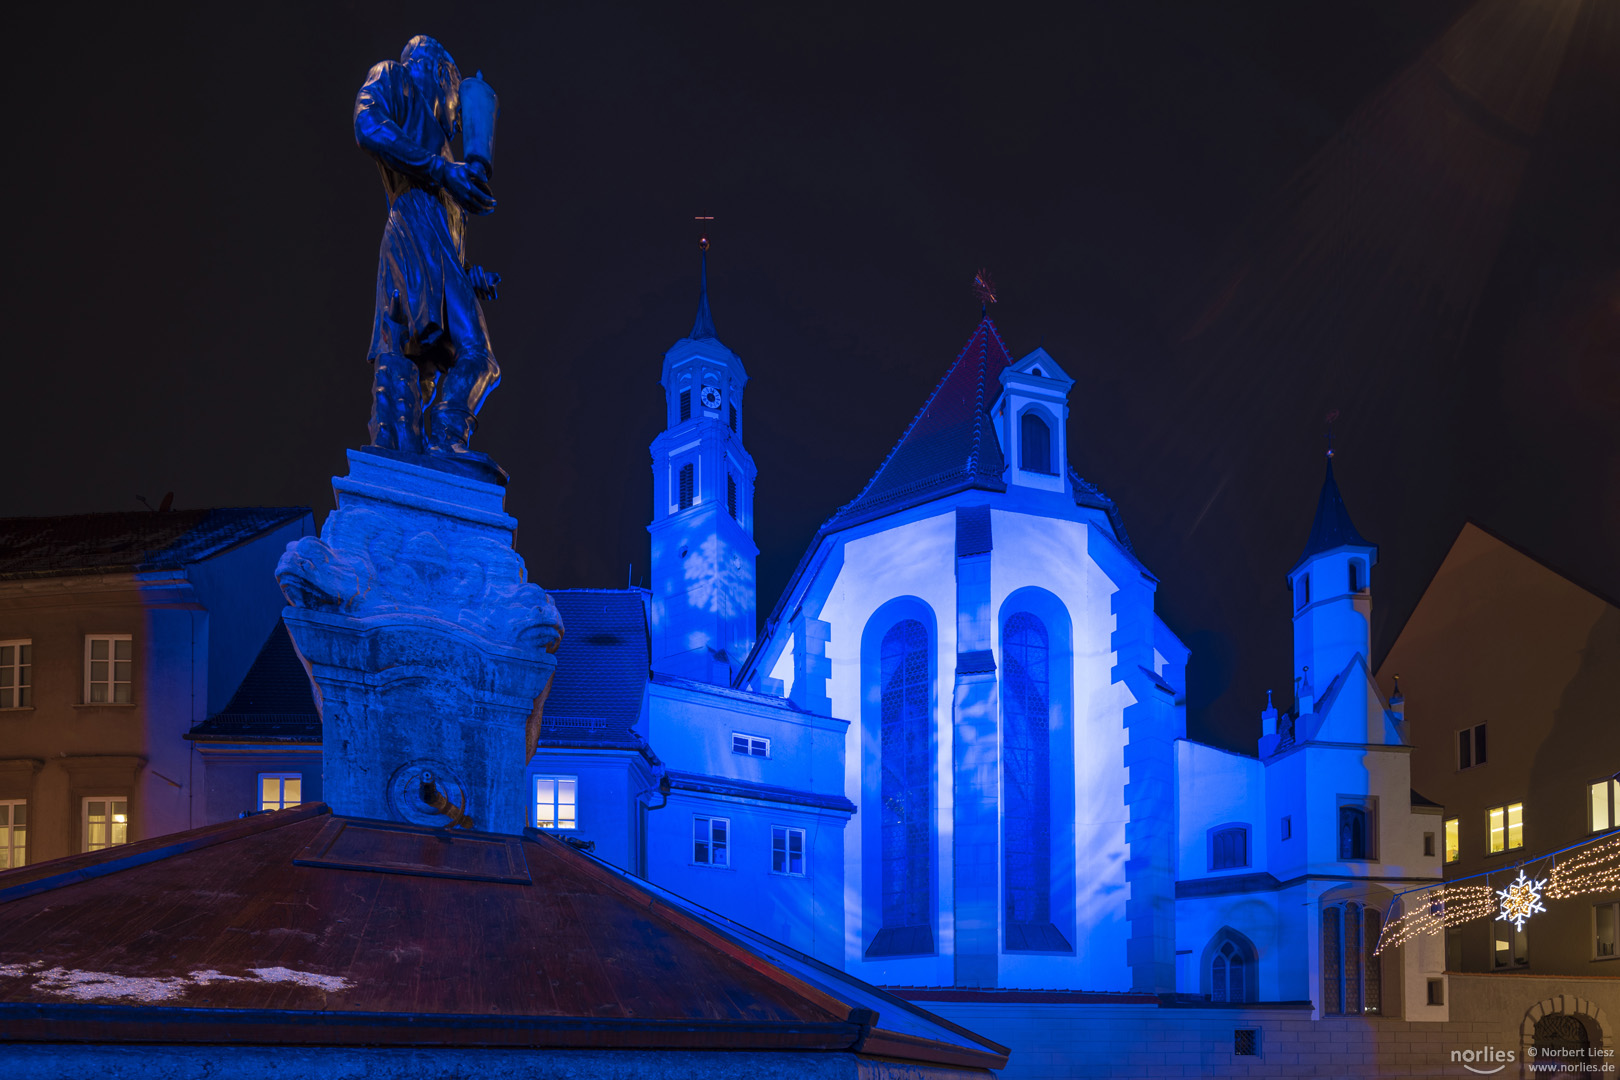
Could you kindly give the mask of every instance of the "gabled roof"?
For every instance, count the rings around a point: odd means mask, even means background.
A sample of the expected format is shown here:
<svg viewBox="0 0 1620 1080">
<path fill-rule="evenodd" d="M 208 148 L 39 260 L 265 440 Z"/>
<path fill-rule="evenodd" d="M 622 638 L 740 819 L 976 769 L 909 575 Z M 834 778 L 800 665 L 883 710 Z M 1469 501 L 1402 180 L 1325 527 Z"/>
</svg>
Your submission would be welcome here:
<svg viewBox="0 0 1620 1080">
<path fill-rule="evenodd" d="M 0 519 L 0 580 L 176 569 L 207 559 L 256 536 L 310 514 L 308 507 L 248 507 L 156 512 L 147 511 Z"/>
<path fill-rule="evenodd" d="M 308 676 L 294 648 L 284 623 L 279 618 L 262 648 L 226 707 L 197 726 L 186 737 L 198 741 L 254 741 L 320 743 L 322 735 L 322 724 Z"/>
<path fill-rule="evenodd" d="M 918 504 L 948 493 L 969 488 L 1005 491 L 1002 475 L 1006 465 L 990 416 L 990 407 L 1002 392 L 998 376 L 1013 361 L 989 316 L 983 317 L 961 352 L 864 489 L 827 521 L 828 530 Z"/>
<path fill-rule="evenodd" d="M 1326 472 L 1311 530 L 1303 552 L 1290 574 L 1315 555 L 1341 547 L 1348 546 L 1377 549 L 1375 545 L 1363 538 L 1352 522 L 1336 483 L 1330 455 L 1327 461 Z"/>
<path fill-rule="evenodd" d="M 542 716 L 541 739 L 581 740 L 640 745 L 641 740 L 632 730 L 639 719 L 650 667 L 649 642 L 644 599 L 640 590 L 572 589 L 549 591 L 562 616 L 565 631 L 557 653 L 557 667 Z"/>
<path fill-rule="evenodd" d="M 1 873 L 0 881 L 0 1041 L 361 1046 L 495 1046 L 532 1049 L 798 1051 L 980 1070 L 1005 1067 L 1007 1050 L 825 965 L 819 964 L 531 829 L 522 838 L 341 818 L 315 803 Z M 221 897 L 252 897 L 251 903 L 221 903 Z"/>
</svg>

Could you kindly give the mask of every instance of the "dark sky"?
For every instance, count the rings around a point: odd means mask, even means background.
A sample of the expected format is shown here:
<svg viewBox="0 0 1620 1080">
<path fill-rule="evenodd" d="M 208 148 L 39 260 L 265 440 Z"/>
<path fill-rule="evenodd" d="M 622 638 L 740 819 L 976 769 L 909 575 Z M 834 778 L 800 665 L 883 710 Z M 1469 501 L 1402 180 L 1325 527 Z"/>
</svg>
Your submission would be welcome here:
<svg viewBox="0 0 1620 1080">
<path fill-rule="evenodd" d="M 1304 541 L 1321 476 L 1324 414 L 1336 408 L 1339 481 L 1362 532 L 1382 546 L 1375 584 L 1375 654 L 1382 655 L 1465 518 L 1476 519 L 1592 587 L 1620 592 L 1620 5 L 1600 0 L 1356 0 L 1328 3 L 1127 0 L 1101 5 L 763 9 L 766 5 L 208 5 L 90 13 L 74 4 L 13 34 L 7 309 L 3 514 L 26 515 L 129 509 L 173 489 L 177 506 L 331 503 L 329 478 L 365 435 L 371 302 L 385 201 L 373 166 L 352 143 L 351 102 L 369 67 L 424 31 L 442 39 L 468 74 L 481 68 L 502 97 L 494 215 L 470 225 L 470 256 L 505 275 L 501 300 L 486 308 L 505 381 L 484 409 L 479 444 L 506 465 L 530 576 L 547 586 L 618 586 L 647 574 L 648 445 L 661 423 L 660 354 L 689 327 L 697 290 L 694 214 L 714 214 L 711 291 L 719 333 L 749 367 L 748 444 L 758 464 L 759 610 L 767 612 L 819 522 L 859 491 L 974 327 L 973 271 L 990 267 L 1004 298 L 993 313 L 1015 355 L 1042 344 L 1076 377 L 1069 434 L 1073 463 L 1119 502 L 1141 558 L 1162 578 L 1158 609 L 1192 647 L 1192 734 L 1252 752 L 1266 687 L 1289 699 L 1290 638 L 1284 577 Z"/>
</svg>

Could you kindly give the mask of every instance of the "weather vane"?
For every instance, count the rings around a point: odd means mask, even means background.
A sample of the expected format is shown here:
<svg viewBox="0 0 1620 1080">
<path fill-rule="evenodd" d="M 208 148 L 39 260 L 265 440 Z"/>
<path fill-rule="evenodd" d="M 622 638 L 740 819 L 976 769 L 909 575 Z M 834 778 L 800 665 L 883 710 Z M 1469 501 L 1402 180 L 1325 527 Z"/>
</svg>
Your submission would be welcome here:
<svg viewBox="0 0 1620 1080">
<path fill-rule="evenodd" d="M 708 226 L 701 226 L 701 231 L 699 243 L 701 250 L 706 252 L 709 247 L 709 240 L 707 234 Z M 698 222 L 712 222 L 715 218 L 711 215 L 700 215 L 694 216 L 694 220 Z"/>
<path fill-rule="evenodd" d="M 988 305 L 998 302 L 994 283 L 988 271 L 982 268 L 976 273 L 972 286 L 972 291 L 981 301 L 981 314 L 985 313 Z"/>
<path fill-rule="evenodd" d="M 1339 418 L 1340 412 L 1336 409 L 1329 412 L 1324 418 L 1327 426 L 1327 431 L 1326 435 L 1327 443 L 1327 447 L 1326 456 L 1330 459 L 1334 457 L 1333 442 L 1333 434 L 1332 425 Z"/>
</svg>

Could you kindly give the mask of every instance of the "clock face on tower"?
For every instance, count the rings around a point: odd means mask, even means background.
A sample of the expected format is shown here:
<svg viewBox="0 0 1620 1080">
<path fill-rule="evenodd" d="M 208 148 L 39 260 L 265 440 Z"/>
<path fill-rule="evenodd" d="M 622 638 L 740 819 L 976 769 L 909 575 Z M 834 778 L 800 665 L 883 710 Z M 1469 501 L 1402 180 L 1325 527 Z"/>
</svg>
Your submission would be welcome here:
<svg viewBox="0 0 1620 1080">
<path fill-rule="evenodd" d="M 701 388 L 700 401 L 703 407 L 707 409 L 717 409 L 721 406 L 722 397 L 720 389 L 716 386 L 706 385 Z"/>
</svg>

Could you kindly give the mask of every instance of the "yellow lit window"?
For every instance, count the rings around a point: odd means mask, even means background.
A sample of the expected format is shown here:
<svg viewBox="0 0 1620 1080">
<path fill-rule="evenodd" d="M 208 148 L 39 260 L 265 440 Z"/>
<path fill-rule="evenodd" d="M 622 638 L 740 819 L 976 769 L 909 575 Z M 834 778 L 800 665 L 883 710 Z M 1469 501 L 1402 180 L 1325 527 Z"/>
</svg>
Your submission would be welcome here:
<svg viewBox="0 0 1620 1080">
<path fill-rule="evenodd" d="M 88 797 L 83 800 L 83 824 L 84 851 L 91 852 L 127 843 L 129 818 L 126 798 Z"/>
<path fill-rule="evenodd" d="M 1489 850 L 1492 854 L 1523 847 L 1523 803 L 1515 803 L 1501 807 L 1491 808 L 1488 812 Z"/>
<path fill-rule="evenodd" d="M 1458 862 L 1460 858 L 1460 824 L 1457 818 L 1446 819 L 1444 826 L 1444 858 L 1446 863 Z"/>
<path fill-rule="evenodd" d="M 1603 832 L 1613 827 L 1620 826 L 1620 782 L 1612 779 L 1595 782 L 1589 785 L 1589 799 L 1592 832 Z"/>
<path fill-rule="evenodd" d="M 17 868 L 26 865 L 27 829 L 27 802 L 20 800 L 0 801 L 0 870 Z"/>
<path fill-rule="evenodd" d="M 260 774 L 260 810 L 277 810 L 297 805 L 302 802 L 301 781 L 301 774 Z"/>
</svg>

